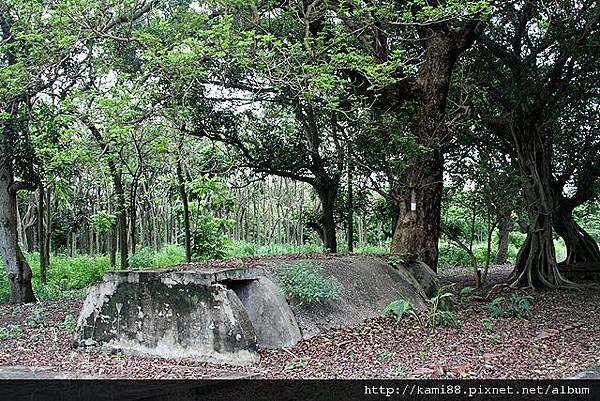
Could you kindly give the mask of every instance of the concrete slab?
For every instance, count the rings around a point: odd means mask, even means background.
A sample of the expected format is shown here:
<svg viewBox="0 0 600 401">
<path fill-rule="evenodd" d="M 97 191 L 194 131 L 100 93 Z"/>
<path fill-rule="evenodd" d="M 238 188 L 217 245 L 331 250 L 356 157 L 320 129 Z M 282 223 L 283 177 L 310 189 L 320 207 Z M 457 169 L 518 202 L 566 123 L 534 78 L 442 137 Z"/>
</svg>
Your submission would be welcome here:
<svg viewBox="0 0 600 401">
<path fill-rule="evenodd" d="M 178 270 L 174 268 L 112 272 L 106 273 L 104 281 L 91 288 L 82 308 L 78 321 L 78 339 L 80 344 L 98 346 L 111 351 L 148 354 L 168 358 L 188 358 L 217 363 L 242 364 L 256 363 L 259 358 L 258 347 L 275 348 L 294 346 L 301 338 L 310 338 L 325 329 L 354 326 L 369 318 L 379 316 L 389 303 L 400 298 L 407 299 L 416 309 L 425 310 L 427 296 L 438 288 L 435 276 L 426 266 L 414 264 L 410 269 L 401 265 L 393 267 L 381 257 L 353 255 L 310 259 L 266 259 L 263 267 L 211 269 L 192 269 Z M 278 272 L 297 264 L 304 264 L 320 274 L 335 277 L 341 288 L 337 299 L 303 304 L 291 295 L 285 296 L 278 283 Z"/>
<path fill-rule="evenodd" d="M 163 269 L 141 270 L 116 271 L 106 272 L 104 278 L 104 282 L 127 283 L 134 283 L 154 281 L 159 281 L 168 284 L 180 284 L 182 285 L 191 284 L 212 285 L 220 282 L 235 281 L 252 280 L 256 279 L 264 274 L 261 269 L 255 268 L 228 268 L 226 269 L 205 269 L 185 270 Z"/>
</svg>

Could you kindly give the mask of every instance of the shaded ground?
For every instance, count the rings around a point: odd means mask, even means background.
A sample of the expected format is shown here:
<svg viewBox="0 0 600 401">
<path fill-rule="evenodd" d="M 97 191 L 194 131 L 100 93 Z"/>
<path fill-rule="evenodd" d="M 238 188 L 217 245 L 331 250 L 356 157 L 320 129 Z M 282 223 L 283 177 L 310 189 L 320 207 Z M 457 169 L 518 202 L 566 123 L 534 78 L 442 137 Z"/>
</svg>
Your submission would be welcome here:
<svg viewBox="0 0 600 401">
<path fill-rule="evenodd" d="M 31 370 L 71 372 L 78 375 L 98 375 L 122 378 L 198 378 L 222 376 L 228 372 L 248 373 L 261 378 L 404 378 L 453 377 L 486 378 L 556 378 L 569 377 L 597 363 L 600 359 L 600 325 L 600 290 L 579 291 L 538 291 L 531 294 L 535 297 L 531 314 L 527 319 L 492 319 L 492 327 L 484 327 L 482 319 L 488 315 L 480 309 L 482 302 L 462 297 L 457 304 L 460 328 L 424 328 L 409 319 L 398 323 L 391 317 L 371 319 L 354 328 L 328 330 L 287 350 L 262 351 L 259 365 L 245 367 L 219 366 L 196 362 L 104 353 L 91 348 L 71 348 L 73 323 L 69 315 L 76 318 L 82 301 L 51 301 L 17 307 L 0 304 L 0 366 L 24 366 Z M 452 269 L 442 273 L 443 282 L 456 282 L 456 288 L 471 284 L 470 270 Z M 493 268 L 491 280 L 499 281 L 510 271 L 507 266 Z"/>
</svg>

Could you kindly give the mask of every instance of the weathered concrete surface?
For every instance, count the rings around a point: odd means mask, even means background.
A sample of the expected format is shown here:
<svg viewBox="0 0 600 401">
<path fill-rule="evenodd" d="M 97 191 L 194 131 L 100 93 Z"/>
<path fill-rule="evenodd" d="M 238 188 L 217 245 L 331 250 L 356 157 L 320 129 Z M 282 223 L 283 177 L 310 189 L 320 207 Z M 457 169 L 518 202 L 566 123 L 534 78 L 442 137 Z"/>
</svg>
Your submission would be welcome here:
<svg viewBox="0 0 600 401">
<path fill-rule="evenodd" d="M 259 279 L 247 282 L 238 282 L 238 285 L 233 284 L 232 288 L 240 299 L 246 310 L 255 329 L 258 341 L 258 345 L 262 348 L 277 348 L 293 346 L 303 338 L 293 313 L 285 298 L 282 293 L 274 283 L 266 277 L 261 277 Z"/>
<path fill-rule="evenodd" d="M 428 298 L 435 296 L 441 285 L 435 272 L 426 264 L 414 258 L 406 257 L 401 265 L 417 282 L 424 292 L 424 295 Z"/>
<path fill-rule="evenodd" d="M 270 277 L 277 284 L 276 269 L 285 269 L 297 264 L 305 264 L 311 268 L 320 269 L 323 276 L 334 276 L 340 285 L 341 289 L 339 297 L 334 300 L 326 300 L 317 304 L 301 304 L 292 299 L 288 299 L 300 328 L 303 338 L 309 338 L 328 328 L 354 326 L 367 319 L 380 316 L 383 309 L 393 301 L 402 298 L 407 299 L 415 308 L 424 310 L 426 306 L 424 291 L 413 276 L 401 266 L 397 269 L 393 268 L 381 258 L 372 256 L 341 256 L 324 259 L 288 260 L 268 260 L 267 264 Z"/>
<path fill-rule="evenodd" d="M 238 364 L 252 363 L 258 361 L 256 334 L 247 313 L 235 293 L 217 281 L 244 280 L 257 277 L 258 272 L 245 269 L 227 269 L 219 271 L 190 272 L 138 271 L 118 273 L 108 273 L 104 281 L 91 288 L 78 319 L 79 340 L 84 344 L 100 345 L 107 349 L 154 355 L 169 358 L 191 358 L 205 361 Z"/>
<path fill-rule="evenodd" d="M 256 279 L 264 274 L 258 268 L 238 268 L 216 269 L 186 270 L 178 270 L 170 268 L 163 269 L 116 271 L 106 272 L 104 276 L 104 281 L 113 281 L 118 283 L 129 282 L 142 282 L 155 280 L 159 279 L 163 282 L 169 284 L 179 284 L 183 285 L 190 284 L 194 284 L 209 285 L 229 281 L 239 281 Z"/>
<path fill-rule="evenodd" d="M 408 299 L 414 307 L 422 310 L 426 308 L 426 299 L 437 291 L 438 283 L 434 273 L 425 265 L 417 261 L 405 262 L 394 268 L 382 257 L 353 255 L 313 259 L 264 259 L 264 267 L 185 270 L 167 269 L 114 272 L 107 273 L 104 281 L 91 288 L 78 320 L 79 344 L 100 346 L 106 350 L 148 354 L 169 358 L 191 358 L 205 361 L 236 364 L 254 363 L 258 360 L 258 348 L 276 348 L 293 346 L 303 338 L 309 338 L 328 328 L 354 326 L 367 319 L 378 316 L 389 303 L 400 298 Z M 314 304 L 300 304 L 296 299 L 286 299 L 278 285 L 276 271 L 302 263 L 326 276 L 335 276 L 340 286 L 340 293 L 337 299 Z"/>
</svg>

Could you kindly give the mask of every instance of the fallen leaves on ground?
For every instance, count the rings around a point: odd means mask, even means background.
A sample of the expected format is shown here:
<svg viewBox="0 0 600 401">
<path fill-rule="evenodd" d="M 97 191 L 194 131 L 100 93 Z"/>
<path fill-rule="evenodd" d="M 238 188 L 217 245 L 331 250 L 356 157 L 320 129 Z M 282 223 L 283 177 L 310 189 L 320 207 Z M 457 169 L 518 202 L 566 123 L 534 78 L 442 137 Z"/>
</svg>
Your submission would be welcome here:
<svg viewBox="0 0 600 401">
<path fill-rule="evenodd" d="M 569 377 L 600 360 L 600 344 L 593 339 L 600 338 L 600 292 L 596 290 L 567 291 L 541 290 L 531 293 L 535 297 L 531 314 L 526 318 L 501 318 L 486 320 L 489 316 L 480 308 L 484 303 L 462 296 L 456 306 L 461 325 L 457 328 L 423 327 L 408 319 L 397 322 L 392 316 L 373 318 L 353 328 L 329 329 L 288 349 L 262 350 L 260 363 L 250 366 L 221 366 L 189 360 L 165 359 L 135 355 L 110 354 L 93 348 L 72 348 L 73 340 L 72 328 L 66 322 L 68 314 L 76 318 L 82 302 L 75 300 L 50 301 L 20 306 L 0 305 L 0 325 L 6 335 L 0 336 L 0 365 L 14 365 L 27 366 L 33 369 L 50 367 L 55 370 L 120 378 L 204 378 L 220 376 L 225 372 L 249 373 L 262 378 L 523 378 L 533 379 Z M 443 281 L 457 283 L 456 290 L 469 283 L 469 272 L 464 269 L 450 269 L 444 273 Z M 507 274 L 508 267 L 494 270 L 493 279 L 500 280 Z M 260 263 L 259 258 L 251 259 L 243 263 Z"/>
</svg>

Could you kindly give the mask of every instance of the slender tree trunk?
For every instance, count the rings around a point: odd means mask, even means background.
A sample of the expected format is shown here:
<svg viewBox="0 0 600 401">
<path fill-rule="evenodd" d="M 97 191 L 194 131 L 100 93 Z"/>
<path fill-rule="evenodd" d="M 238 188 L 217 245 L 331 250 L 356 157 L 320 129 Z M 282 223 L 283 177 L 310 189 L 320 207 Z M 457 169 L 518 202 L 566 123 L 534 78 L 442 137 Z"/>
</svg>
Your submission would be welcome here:
<svg viewBox="0 0 600 401">
<path fill-rule="evenodd" d="M 120 260 L 120 269 L 125 271 L 128 267 L 128 234 L 127 229 L 128 221 L 127 223 L 126 203 L 124 187 L 123 186 L 121 176 L 115 169 L 116 174 L 113 174 L 113 179 L 117 201 L 116 211 L 117 217 L 117 224 L 119 248 Z"/>
<path fill-rule="evenodd" d="M 179 191 L 183 206 L 184 239 L 185 252 L 186 258 L 186 262 L 191 262 L 191 232 L 190 227 L 189 206 L 188 199 L 185 187 L 185 182 L 182 169 L 181 161 L 179 159 L 177 162 L 177 174 L 179 187 Z"/>
<path fill-rule="evenodd" d="M 9 153 L 4 142 L 9 140 L 4 137 L 0 139 L 0 155 L 2 155 L 2 159 L 0 159 L 0 248 L 3 258 L 6 273 L 9 281 L 10 289 L 10 295 L 9 302 L 15 304 L 20 304 L 32 302 L 36 302 L 32 287 L 32 271 L 21 250 L 18 244 L 16 211 L 17 203 L 16 190 L 13 189 L 14 179 L 10 161 L 5 158 Z"/>
<path fill-rule="evenodd" d="M 138 188 L 137 177 L 135 177 L 131 186 L 131 196 L 129 208 L 130 210 L 130 241 L 131 253 L 135 254 L 136 250 L 137 240 L 137 226 L 136 228 L 137 220 L 137 192 Z"/>
<path fill-rule="evenodd" d="M 120 266 L 121 270 L 126 270 L 128 267 L 128 244 L 127 221 L 127 209 L 125 193 L 121 172 L 112 158 L 107 161 L 113 183 L 116 197 L 116 207 L 118 238 L 120 253 Z M 84 121 L 101 148 L 105 148 L 107 145 L 104 141 L 101 133 L 94 124 Z"/>
<path fill-rule="evenodd" d="M 109 255 L 109 262 L 111 271 L 116 269 L 117 238 L 118 232 L 116 224 L 119 224 L 115 221 L 111 227 L 106 234 L 107 246 L 108 251 Z M 110 196 L 108 196 L 107 202 L 109 211 L 111 214 L 115 212 Z M 109 188 L 109 193 L 112 192 L 112 188 Z"/>
<path fill-rule="evenodd" d="M 470 209 L 471 215 L 470 226 L 469 247 L 470 250 L 472 250 L 475 236 L 475 232 L 476 214 L 477 214 L 476 207 L 476 201 L 477 200 L 473 199 L 473 204 L 472 204 Z M 475 192 L 477 188 L 477 186 L 476 185 L 475 188 Z"/>
<path fill-rule="evenodd" d="M 77 237 L 75 232 L 73 231 L 70 236 L 71 236 L 71 241 L 70 256 L 73 257 L 76 255 L 77 249 Z"/>
<path fill-rule="evenodd" d="M 510 216 L 503 216 L 500 221 L 498 229 L 499 229 L 499 238 L 498 247 L 495 260 L 495 264 L 500 265 L 507 263 L 508 250 L 509 240 L 510 228 L 512 221 Z"/>
<path fill-rule="evenodd" d="M 347 229 L 347 249 L 349 253 L 354 252 L 354 227 L 353 184 L 353 175 L 352 152 L 352 148 L 353 147 L 349 146 L 348 156 L 347 170 L 348 168 L 347 177 L 347 206 L 346 204 L 347 212 L 347 223 L 346 221 Z"/>
<path fill-rule="evenodd" d="M 53 187 L 49 185 L 45 192 L 46 201 L 45 204 L 45 229 L 44 233 L 45 237 L 44 244 L 44 256 L 47 269 L 50 269 L 51 247 L 52 221 L 52 208 L 51 204 Z"/>
<path fill-rule="evenodd" d="M 117 240 L 118 231 L 116 226 L 111 228 L 108 234 L 109 234 L 109 259 L 110 269 L 115 271 L 116 265 Z"/>
<path fill-rule="evenodd" d="M 35 220 L 32 220 L 28 227 L 25 231 L 25 236 L 27 239 L 27 245 L 26 249 L 28 253 L 34 252 L 35 246 L 35 233 L 36 229 L 35 224 Z M 36 194 L 32 192 L 30 195 L 30 205 L 34 206 L 36 202 L 35 199 Z M 32 214 L 35 213 L 35 207 L 32 207 Z"/>
<path fill-rule="evenodd" d="M 38 226 L 39 248 L 40 272 L 40 280 L 43 285 L 47 282 L 47 276 L 48 262 L 46 258 L 45 235 L 44 223 L 45 221 L 45 191 L 42 183 L 40 183 L 38 190 Z"/>
<path fill-rule="evenodd" d="M 561 236 L 565 242 L 567 250 L 567 254 L 566 259 L 562 263 L 569 265 L 577 263 L 600 263 L 600 249 L 594 238 L 589 235 L 574 219 L 572 214 L 573 208 L 559 199 L 555 201 L 553 221 L 554 228 L 557 234 Z"/>
</svg>

